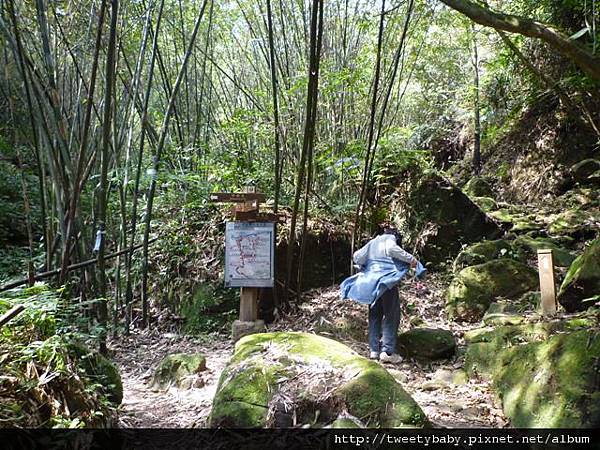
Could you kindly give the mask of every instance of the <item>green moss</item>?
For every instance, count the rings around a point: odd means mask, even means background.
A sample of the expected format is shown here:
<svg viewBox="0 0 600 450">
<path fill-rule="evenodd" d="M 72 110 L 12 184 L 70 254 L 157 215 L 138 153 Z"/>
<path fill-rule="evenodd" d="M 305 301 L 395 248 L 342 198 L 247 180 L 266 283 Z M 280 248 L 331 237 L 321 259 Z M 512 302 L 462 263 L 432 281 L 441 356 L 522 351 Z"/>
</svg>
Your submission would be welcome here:
<svg viewBox="0 0 600 450">
<path fill-rule="evenodd" d="M 454 269 L 455 271 L 462 267 L 480 264 L 505 256 L 511 256 L 512 246 L 507 240 L 499 240 L 483 241 L 470 246 L 461 251 L 455 260 L 454 265 Z"/>
<path fill-rule="evenodd" d="M 481 177 L 472 177 L 465 185 L 462 190 L 470 197 L 494 197 L 494 192 L 492 188 L 487 180 Z"/>
<path fill-rule="evenodd" d="M 232 428 L 254 428 L 259 426 L 266 421 L 268 410 L 266 407 L 252 404 L 242 401 L 230 401 L 228 402 L 219 402 L 213 405 L 210 420 L 213 427 Z"/>
<path fill-rule="evenodd" d="M 496 202 L 493 198 L 489 197 L 471 197 L 472 201 L 481 209 L 486 212 L 490 212 L 497 209 L 498 207 Z"/>
<path fill-rule="evenodd" d="M 540 237 L 534 237 L 525 235 L 515 238 L 515 247 L 523 249 L 529 257 L 535 257 L 537 254 L 537 250 L 544 249 L 551 249 L 553 254 L 553 258 L 557 266 L 564 267 L 569 267 L 576 257 L 565 249 L 556 244 L 552 239 Z"/>
<path fill-rule="evenodd" d="M 538 342 L 509 349 L 504 357 L 507 363 L 495 376 L 494 383 L 502 394 L 504 411 L 511 419 L 513 426 L 522 427 L 547 427 L 574 428 L 600 425 L 600 417 L 586 417 L 591 406 L 589 393 L 593 381 L 595 358 L 600 357 L 600 338 L 591 336 L 589 331 L 580 331 L 570 334 L 561 334 L 553 336 L 546 342 Z"/>
<path fill-rule="evenodd" d="M 600 294 L 600 239 L 596 239 L 571 265 L 560 288 L 558 296 L 558 300 L 567 311 L 571 312 L 585 309 L 588 305 L 584 305 L 581 301 L 594 296 Z"/>
<path fill-rule="evenodd" d="M 517 325 L 523 322 L 524 318 L 521 316 L 513 314 L 499 313 L 494 313 L 492 314 L 486 314 L 483 318 L 483 322 L 487 325 Z"/>
<path fill-rule="evenodd" d="M 497 220 L 501 222 L 507 223 L 511 223 L 516 222 L 516 218 L 515 214 L 511 209 L 507 208 L 502 208 L 497 210 L 490 213 L 488 214 L 492 217 Z"/>
<path fill-rule="evenodd" d="M 548 228 L 548 232 L 552 235 L 576 235 L 585 231 L 588 227 L 593 228 L 586 222 L 592 222 L 598 219 L 599 215 L 597 211 L 595 212 L 579 209 L 569 209 L 551 218 Z"/>
<path fill-rule="evenodd" d="M 203 372 L 206 368 L 206 360 L 204 356 L 200 354 L 194 354 L 179 353 L 169 355 L 160 362 L 154 373 L 151 385 L 163 388 L 173 385 L 180 386 L 186 377 Z"/>
<path fill-rule="evenodd" d="M 536 215 L 527 212 L 521 211 L 514 206 L 510 206 L 490 212 L 489 215 L 495 219 L 507 225 L 511 225 L 511 231 L 524 233 L 530 231 L 541 230 L 544 226 L 544 224 L 538 221 Z"/>
<path fill-rule="evenodd" d="M 348 412 L 366 422 L 367 426 L 390 428 L 409 426 L 423 426 L 427 421 L 425 415 L 419 406 L 388 372 L 375 362 L 359 376 L 343 386 L 338 392 L 345 400 L 348 407 Z"/>
<path fill-rule="evenodd" d="M 511 419 L 511 425 L 517 427 L 597 427 L 600 423 L 600 409 L 597 405 L 597 362 L 600 357 L 600 335 L 597 321 L 578 318 L 571 321 L 500 327 L 496 329 L 483 329 L 465 336 L 470 342 L 465 359 L 465 368 L 470 375 L 481 375 L 492 380 L 495 389 L 501 397 L 505 414 Z M 595 323 L 595 328 L 588 328 Z"/>
<path fill-rule="evenodd" d="M 478 265 L 465 268 L 458 273 L 449 286 L 446 297 L 446 312 L 451 319 L 458 319 L 468 321 L 476 321 L 482 318 L 486 310 L 496 297 L 514 299 L 526 292 L 535 289 L 538 283 L 538 278 L 535 271 L 522 263 L 508 258 L 503 258 Z"/>
<path fill-rule="evenodd" d="M 69 346 L 71 352 L 80 357 L 81 365 L 87 376 L 94 381 L 101 385 L 107 396 L 108 400 L 118 405 L 122 402 L 123 396 L 123 387 L 121 378 L 118 370 L 112 362 L 98 352 L 94 351 L 79 343 L 71 343 Z"/>
</svg>

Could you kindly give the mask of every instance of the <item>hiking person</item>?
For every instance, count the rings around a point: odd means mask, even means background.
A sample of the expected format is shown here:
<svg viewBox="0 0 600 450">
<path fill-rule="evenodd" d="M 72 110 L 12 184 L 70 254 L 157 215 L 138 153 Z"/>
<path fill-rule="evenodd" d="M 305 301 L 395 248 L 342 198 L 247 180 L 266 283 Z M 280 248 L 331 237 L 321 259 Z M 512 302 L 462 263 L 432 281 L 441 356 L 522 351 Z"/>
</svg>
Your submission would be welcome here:
<svg viewBox="0 0 600 450">
<path fill-rule="evenodd" d="M 401 236 L 397 229 L 390 227 L 385 227 L 380 235 L 374 238 L 353 254 L 353 262 L 360 267 L 360 272 L 344 280 L 340 286 L 342 299 L 351 299 L 360 303 L 369 305 L 368 326 L 368 335 L 371 359 L 378 359 L 384 362 L 399 363 L 403 360 L 396 352 L 396 345 L 397 333 L 400 321 L 400 303 L 397 286 L 401 280 L 411 268 L 415 269 L 417 277 L 421 277 L 426 270 L 416 258 L 402 248 Z"/>
</svg>

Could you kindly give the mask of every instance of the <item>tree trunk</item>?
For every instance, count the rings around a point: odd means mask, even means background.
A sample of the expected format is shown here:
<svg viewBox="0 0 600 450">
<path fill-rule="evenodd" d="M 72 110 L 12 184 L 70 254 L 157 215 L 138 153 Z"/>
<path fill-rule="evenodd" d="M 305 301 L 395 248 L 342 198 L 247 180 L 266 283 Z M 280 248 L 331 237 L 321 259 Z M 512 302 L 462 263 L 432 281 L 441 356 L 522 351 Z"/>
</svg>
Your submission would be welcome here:
<svg viewBox="0 0 600 450">
<path fill-rule="evenodd" d="M 300 158 L 300 163 L 298 167 L 296 187 L 287 249 L 286 262 L 286 278 L 284 292 L 286 304 L 289 302 L 289 293 L 291 281 L 293 262 L 293 252 L 295 241 L 295 231 L 299 206 L 300 198 L 305 180 L 307 155 L 311 152 L 314 140 L 314 135 L 316 104 L 318 89 L 318 63 L 320 49 L 318 49 L 320 12 L 323 6 L 322 0 L 313 0 L 312 4 L 312 8 L 310 32 L 310 44 L 309 75 L 306 100 L 305 122 L 303 143 Z M 298 272 L 302 270 L 299 265 Z"/>
<path fill-rule="evenodd" d="M 100 353 L 107 354 L 106 341 L 106 329 L 108 318 L 107 280 L 105 260 L 106 238 L 106 218 L 108 198 L 108 170 L 112 107 L 112 94 L 114 86 L 116 65 L 115 54 L 119 0 L 111 0 L 111 20 L 107 56 L 105 78 L 105 87 L 102 142 L 101 167 L 98 213 L 98 231 L 100 239 L 100 244 L 98 254 L 98 281 L 100 300 L 98 307 L 98 321 L 103 329 L 100 334 Z"/>
<path fill-rule="evenodd" d="M 473 111 L 474 127 L 473 159 L 472 160 L 473 170 L 475 174 L 479 174 L 481 163 L 481 132 L 480 109 L 480 93 L 479 70 L 479 59 L 477 42 L 476 31 L 472 22 L 470 28 L 472 39 L 472 62 L 474 73 L 474 109 Z"/>
<path fill-rule="evenodd" d="M 173 89 L 170 89 L 171 94 L 166 112 L 164 117 L 158 142 L 154 157 L 153 168 L 153 176 L 149 190 L 146 208 L 145 226 L 143 240 L 142 283 L 142 306 L 143 322 L 144 326 L 148 326 L 148 294 L 147 290 L 148 278 L 148 246 L 154 196 L 156 191 L 156 182 L 162 154 L 169 128 L 170 118 L 174 111 L 175 102 L 181 84 L 191 55 L 194 49 L 195 41 L 206 6 L 208 0 L 204 0 L 193 30 L 185 55 L 183 62 L 176 79 Z"/>
</svg>

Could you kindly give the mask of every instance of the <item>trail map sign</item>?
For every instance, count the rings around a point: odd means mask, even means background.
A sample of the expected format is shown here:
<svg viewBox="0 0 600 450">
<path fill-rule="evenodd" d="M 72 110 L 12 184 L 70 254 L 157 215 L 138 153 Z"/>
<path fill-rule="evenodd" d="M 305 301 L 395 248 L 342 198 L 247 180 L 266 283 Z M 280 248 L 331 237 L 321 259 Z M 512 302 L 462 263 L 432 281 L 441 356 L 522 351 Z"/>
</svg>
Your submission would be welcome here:
<svg viewBox="0 0 600 450">
<path fill-rule="evenodd" d="M 274 283 L 274 224 L 257 222 L 228 222 L 226 226 L 225 247 L 225 287 L 272 287 Z"/>
</svg>

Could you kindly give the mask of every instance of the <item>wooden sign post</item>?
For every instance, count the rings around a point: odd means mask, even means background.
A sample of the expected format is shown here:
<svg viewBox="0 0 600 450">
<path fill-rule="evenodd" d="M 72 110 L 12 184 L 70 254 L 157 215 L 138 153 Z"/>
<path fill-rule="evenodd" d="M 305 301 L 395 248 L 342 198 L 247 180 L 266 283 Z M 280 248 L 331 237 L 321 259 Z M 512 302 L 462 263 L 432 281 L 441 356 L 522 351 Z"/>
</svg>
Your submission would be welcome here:
<svg viewBox="0 0 600 450">
<path fill-rule="evenodd" d="M 234 203 L 232 210 L 235 220 L 226 224 L 226 252 L 225 285 L 229 287 L 240 287 L 240 315 L 233 325 L 233 337 L 234 341 L 245 335 L 262 331 L 264 327 L 264 322 L 258 319 L 258 297 L 260 287 L 272 287 L 274 280 L 274 223 L 279 221 L 280 217 L 276 214 L 260 213 L 259 209 L 260 203 L 265 201 L 265 195 L 256 191 L 255 187 L 246 187 L 246 192 L 240 193 L 211 193 L 210 198 L 211 202 L 228 203 Z"/>
<path fill-rule="evenodd" d="M 542 309 L 544 316 L 554 316 L 556 313 L 556 294 L 554 268 L 553 254 L 551 249 L 541 249 L 537 251 L 538 259 L 538 266 L 540 283 L 541 303 Z"/>
</svg>

